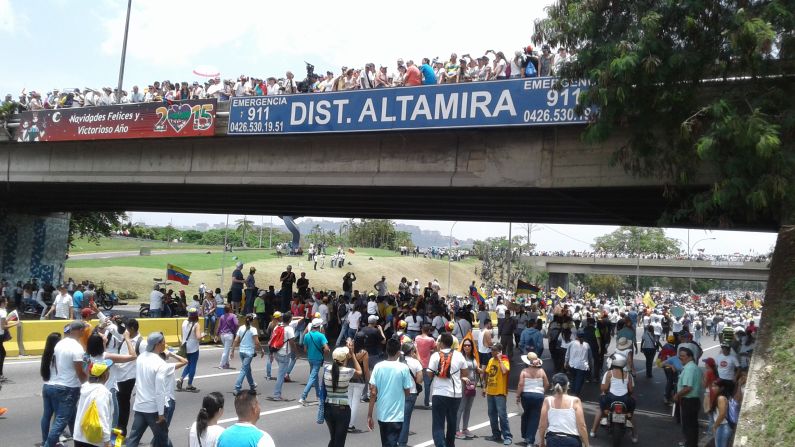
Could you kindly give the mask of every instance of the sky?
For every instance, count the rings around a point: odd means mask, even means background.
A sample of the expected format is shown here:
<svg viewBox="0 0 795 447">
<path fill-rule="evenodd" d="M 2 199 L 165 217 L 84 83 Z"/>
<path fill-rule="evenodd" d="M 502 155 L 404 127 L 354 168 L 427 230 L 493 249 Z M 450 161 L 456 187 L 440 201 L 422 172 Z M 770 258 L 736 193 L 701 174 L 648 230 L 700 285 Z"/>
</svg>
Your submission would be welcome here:
<svg viewBox="0 0 795 447">
<path fill-rule="evenodd" d="M 734 231 L 706 231 L 702 229 L 693 229 L 689 231 L 691 253 L 703 248 L 708 254 L 766 254 L 773 250 L 777 233 L 744 232 Z M 590 250 L 595 238 L 613 231 L 617 226 L 543 224 L 532 224 L 531 241 L 537 245 L 537 249 L 548 251 Z M 464 240 L 469 238 L 482 240 L 491 237 L 507 236 L 509 223 L 479 222 L 463 222 L 420 220 L 402 220 L 398 219 L 394 222 L 418 226 L 424 230 L 437 230 L 443 235 L 450 235 L 451 227 L 454 238 Z M 227 215 L 136 212 L 128 213 L 133 222 L 142 222 L 149 225 L 165 226 L 170 223 L 176 226 L 192 226 L 199 223 L 216 224 L 224 224 Z M 680 240 L 680 250 L 687 251 L 688 229 L 665 229 L 666 236 Z M 274 226 L 282 226 L 282 220 L 275 216 L 249 216 L 245 217 L 258 226 L 261 222 L 268 226 L 272 217 Z M 512 223 L 512 235 L 527 235 L 527 223 Z M 243 219 L 244 215 L 229 215 L 230 227 L 237 219 Z M 315 220 L 341 221 L 346 219 L 315 217 L 310 217 Z"/>
<path fill-rule="evenodd" d="M 368 62 L 396 67 L 396 59 L 448 58 L 451 52 L 470 53 L 476 57 L 491 49 L 508 53 L 529 45 L 533 20 L 543 15 L 543 8 L 552 1 L 511 1 L 510 8 L 488 11 L 481 1 L 459 0 L 453 6 L 446 2 L 418 2 L 386 3 L 376 7 L 362 7 L 356 3 L 336 8 L 333 3 L 308 0 L 298 2 L 264 3 L 258 0 L 238 0 L 230 4 L 204 0 L 133 0 L 123 86 L 128 92 L 134 84 L 142 87 L 157 80 L 188 81 L 199 80 L 191 71 L 201 66 L 215 66 L 224 78 L 236 78 L 242 74 L 258 77 L 283 77 L 286 70 L 292 70 L 300 80 L 305 76 L 305 61 L 315 64 L 316 72 L 339 71 L 341 66 L 362 67 Z M 3 64 L 0 92 L 16 95 L 24 88 L 45 93 L 53 89 L 117 86 L 127 0 L 0 0 L 0 34 L 5 48 L 14 50 L 13 62 Z"/>
<path fill-rule="evenodd" d="M 280 76 L 291 69 L 299 80 L 304 77 L 304 60 L 315 65 L 316 72 L 339 71 L 341 66 L 362 67 L 368 62 L 395 67 L 397 59 L 448 58 L 451 52 L 480 56 L 490 49 L 509 53 L 529 45 L 534 20 L 544 16 L 543 10 L 552 0 L 512 1 L 504 9 L 484 8 L 483 1 L 459 0 L 452 6 L 447 2 L 406 2 L 366 8 L 355 4 L 337 8 L 333 3 L 310 0 L 269 4 L 256 0 L 241 0 L 228 4 L 205 0 L 133 0 L 123 86 L 128 92 L 134 84 L 142 87 L 157 80 L 190 81 L 200 79 L 191 72 L 200 67 L 215 67 L 223 78 L 235 78 L 243 74 L 257 77 Z M 13 55 L 2 68 L 0 94 L 11 93 L 16 97 L 23 88 L 44 93 L 53 89 L 117 86 L 127 1 L 119 0 L 0 0 L 0 38 Z M 692 249 L 705 248 L 709 253 L 767 252 L 775 242 L 775 234 L 693 230 L 690 234 Z M 540 225 L 531 236 L 542 250 L 587 250 L 594 238 L 616 228 L 570 225 Z M 135 213 L 134 220 L 154 225 L 188 225 L 222 222 L 226 216 Z M 452 234 L 460 239 L 507 235 L 508 223 L 458 222 Z M 398 221 L 449 234 L 453 221 Z M 669 236 L 687 240 L 687 230 L 666 230 Z M 513 232 L 527 232 L 517 223 Z"/>
</svg>

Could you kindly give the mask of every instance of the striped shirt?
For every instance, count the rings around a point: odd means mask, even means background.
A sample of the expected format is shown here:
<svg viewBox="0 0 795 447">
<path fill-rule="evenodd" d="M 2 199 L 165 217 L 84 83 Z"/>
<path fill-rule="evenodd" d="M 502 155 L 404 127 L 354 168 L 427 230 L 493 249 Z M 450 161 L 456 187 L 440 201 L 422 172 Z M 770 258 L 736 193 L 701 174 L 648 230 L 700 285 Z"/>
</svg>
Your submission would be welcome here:
<svg viewBox="0 0 795 447">
<path fill-rule="evenodd" d="M 333 389 L 332 366 L 326 366 L 324 370 L 323 378 L 327 393 L 327 403 L 339 405 L 349 405 L 348 396 L 348 392 L 347 394 L 349 384 L 354 375 L 355 371 L 353 368 L 345 367 L 339 367 L 339 376 L 336 390 Z"/>
</svg>

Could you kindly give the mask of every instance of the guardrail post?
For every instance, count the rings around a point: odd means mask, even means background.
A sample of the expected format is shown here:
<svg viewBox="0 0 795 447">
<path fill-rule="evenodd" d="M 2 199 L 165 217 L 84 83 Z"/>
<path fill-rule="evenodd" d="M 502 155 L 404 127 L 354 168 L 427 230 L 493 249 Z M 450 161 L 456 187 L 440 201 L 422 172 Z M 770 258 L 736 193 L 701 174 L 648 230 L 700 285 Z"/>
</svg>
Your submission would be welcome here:
<svg viewBox="0 0 795 447">
<path fill-rule="evenodd" d="M 19 352 L 19 356 L 25 356 L 27 355 L 24 347 L 23 338 L 23 321 L 19 319 L 19 324 L 16 326 L 17 330 L 17 343 Z"/>
</svg>

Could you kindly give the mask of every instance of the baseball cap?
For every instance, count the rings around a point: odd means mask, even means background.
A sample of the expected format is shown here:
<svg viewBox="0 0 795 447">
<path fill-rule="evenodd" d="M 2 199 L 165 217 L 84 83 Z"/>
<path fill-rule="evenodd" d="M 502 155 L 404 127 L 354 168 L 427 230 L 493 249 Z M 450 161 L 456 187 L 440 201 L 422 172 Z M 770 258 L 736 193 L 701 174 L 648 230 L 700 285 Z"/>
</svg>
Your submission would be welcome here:
<svg viewBox="0 0 795 447">
<path fill-rule="evenodd" d="M 92 310 L 88 308 L 84 308 L 81 312 L 81 315 L 83 319 L 87 319 L 91 317 L 93 314 Z"/>
<path fill-rule="evenodd" d="M 368 318 L 368 323 L 372 324 L 373 323 L 377 323 L 379 318 L 375 315 L 370 315 Z"/>
<path fill-rule="evenodd" d="M 112 360 L 102 360 L 104 361 L 95 362 L 91 364 L 89 372 L 92 377 L 100 377 L 114 364 Z"/>
<path fill-rule="evenodd" d="M 280 318 L 282 317 L 282 313 L 278 311 L 277 311 L 273 313 L 273 318 L 276 319 Z"/>
<path fill-rule="evenodd" d="M 148 335 L 147 340 L 147 346 L 146 350 L 149 352 L 153 352 L 156 347 L 160 342 L 164 341 L 164 335 L 160 332 L 153 332 Z"/>
<path fill-rule="evenodd" d="M 348 355 L 350 351 L 347 347 L 339 347 L 333 350 L 332 357 L 333 359 L 338 362 L 343 362 L 347 359 L 347 355 Z"/>
<path fill-rule="evenodd" d="M 85 329 L 88 325 L 87 323 L 80 321 L 74 321 L 65 326 L 64 331 L 65 334 L 69 334 L 72 331 L 77 331 Z"/>
<path fill-rule="evenodd" d="M 323 324 L 323 320 L 319 318 L 314 318 L 311 322 L 311 326 L 314 328 L 321 327 Z"/>
</svg>

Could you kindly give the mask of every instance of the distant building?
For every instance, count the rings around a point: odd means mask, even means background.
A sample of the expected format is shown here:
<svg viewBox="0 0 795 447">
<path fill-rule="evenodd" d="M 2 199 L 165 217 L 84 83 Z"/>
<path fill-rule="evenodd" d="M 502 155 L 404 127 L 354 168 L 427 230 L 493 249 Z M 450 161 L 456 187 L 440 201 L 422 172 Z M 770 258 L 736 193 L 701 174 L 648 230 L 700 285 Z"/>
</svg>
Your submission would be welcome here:
<svg viewBox="0 0 795 447">
<path fill-rule="evenodd" d="M 210 227 L 209 224 L 205 223 L 199 223 L 194 226 L 194 228 L 195 230 L 204 232 L 205 231 L 209 230 Z"/>
</svg>

